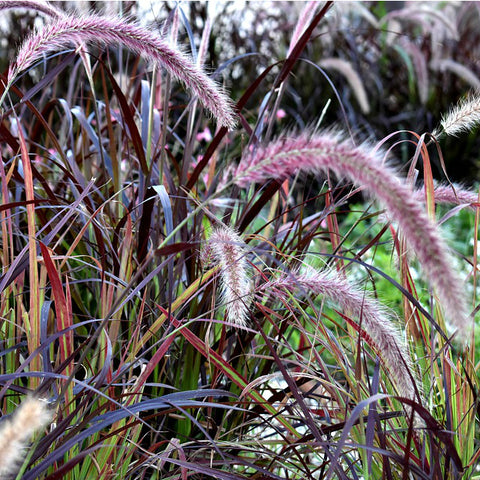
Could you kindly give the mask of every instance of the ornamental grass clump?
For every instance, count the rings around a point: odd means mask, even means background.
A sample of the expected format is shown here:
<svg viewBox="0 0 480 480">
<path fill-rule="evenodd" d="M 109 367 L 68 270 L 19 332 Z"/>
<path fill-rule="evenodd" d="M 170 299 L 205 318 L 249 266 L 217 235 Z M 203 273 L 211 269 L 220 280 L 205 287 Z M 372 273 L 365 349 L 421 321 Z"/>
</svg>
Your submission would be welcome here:
<svg viewBox="0 0 480 480">
<path fill-rule="evenodd" d="M 411 118 L 401 103 L 402 132 L 392 115 L 407 82 L 383 82 L 384 66 L 389 64 L 393 43 L 385 43 L 381 22 L 362 24 L 368 5 L 353 4 L 335 16 L 333 2 L 247 2 L 237 16 L 231 12 L 235 2 L 226 3 L 220 15 L 200 2 L 151 2 L 156 23 L 144 28 L 134 19 L 142 2 L 113 2 L 108 9 L 121 5 L 121 17 L 79 13 L 58 11 L 58 2 L 0 1 L 0 10 L 21 7 L 34 9 L 42 19 L 19 21 L 30 33 L 8 66 L 4 55 L 2 119 L 0 123 L 0 406 L 0 476 L 30 480 L 213 478 L 222 480 L 364 478 L 389 480 L 474 477 L 479 455 L 478 435 L 479 345 L 472 331 L 470 343 L 453 342 L 445 325 L 450 320 L 460 336 L 468 331 L 468 306 L 478 305 L 477 211 L 477 194 L 455 185 L 455 189 L 434 182 L 431 167 L 444 146 L 425 141 L 424 124 L 406 126 Z M 336 124 L 356 138 L 366 131 L 379 145 L 361 145 L 321 126 Z M 213 80 L 220 75 L 233 94 L 235 105 Z M 359 90 L 371 91 L 372 83 L 389 94 L 366 97 Z M 348 47 L 338 52 L 339 30 L 349 37 Z M 386 165 L 386 150 L 401 165 L 398 170 Z M 403 72 L 398 53 L 395 49 L 392 72 Z M 411 181 L 423 162 L 421 189 Z M 42 408 L 55 404 L 55 422 Z M 387 131 L 377 135 L 373 118 Z M 316 124 L 316 134 L 304 126 Z M 405 179 L 402 166 L 411 166 Z"/>
<path fill-rule="evenodd" d="M 383 153 L 365 145 L 357 146 L 338 133 L 326 132 L 314 135 L 305 132 L 295 136 L 291 135 L 275 140 L 264 146 L 260 146 L 243 156 L 235 174 L 235 183 L 244 187 L 254 182 L 261 183 L 271 179 L 283 180 L 297 172 L 320 173 L 331 171 L 341 178 L 346 178 L 358 186 L 365 188 L 370 195 L 384 206 L 387 212 L 400 226 L 405 237 L 415 252 L 423 267 L 424 272 L 435 287 L 445 309 L 448 318 L 456 329 L 459 337 L 466 339 L 470 326 L 470 319 L 467 311 L 465 293 L 462 280 L 449 261 L 450 253 L 437 227 L 428 217 L 421 203 L 413 197 L 411 190 L 392 168 L 384 164 Z"/>
<path fill-rule="evenodd" d="M 15 61 L 9 68 L 7 80 L 9 86 L 13 83 L 18 74 L 30 67 L 38 59 L 49 53 L 71 47 L 72 44 L 80 45 L 92 42 L 104 45 L 123 45 L 139 55 L 143 56 L 154 65 L 165 68 L 172 76 L 186 85 L 199 99 L 218 121 L 221 125 L 230 129 L 234 127 L 236 122 L 232 103 L 228 97 L 220 91 L 220 87 L 180 51 L 154 32 L 121 18 L 92 15 L 81 17 L 66 15 L 51 21 L 42 28 L 32 33 L 24 42 L 18 50 Z"/>
</svg>

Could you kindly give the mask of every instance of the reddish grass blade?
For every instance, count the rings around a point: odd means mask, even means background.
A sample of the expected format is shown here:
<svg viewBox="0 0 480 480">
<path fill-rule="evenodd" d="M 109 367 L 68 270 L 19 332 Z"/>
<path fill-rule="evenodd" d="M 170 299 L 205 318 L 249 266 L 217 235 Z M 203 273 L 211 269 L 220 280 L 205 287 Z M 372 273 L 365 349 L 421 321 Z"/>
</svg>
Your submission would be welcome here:
<svg viewBox="0 0 480 480">
<path fill-rule="evenodd" d="M 71 308 L 71 303 L 67 303 L 67 298 L 65 294 L 60 276 L 51 257 L 49 249 L 43 242 L 39 242 L 40 247 L 47 274 L 50 281 L 55 308 L 56 316 L 56 326 L 58 331 L 66 331 L 60 342 L 60 352 L 59 359 L 60 363 L 65 363 L 73 358 L 74 344 L 73 330 L 69 329 L 73 324 Z M 71 374 L 73 365 L 69 364 L 61 373 L 67 376 Z M 68 280 L 66 286 L 67 295 L 69 296 Z"/>
</svg>

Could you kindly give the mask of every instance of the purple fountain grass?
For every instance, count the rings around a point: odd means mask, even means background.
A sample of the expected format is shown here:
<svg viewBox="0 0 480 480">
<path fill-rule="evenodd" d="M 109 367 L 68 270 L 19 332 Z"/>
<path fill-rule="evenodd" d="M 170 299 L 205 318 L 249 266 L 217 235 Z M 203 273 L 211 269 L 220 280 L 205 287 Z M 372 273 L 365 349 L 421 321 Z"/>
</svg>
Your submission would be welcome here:
<svg viewBox="0 0 480 480">
<path fill-rule="evenodd" d="M 450 58 L 446 58 L 440 59 L 432 59 L 429 63 L 429 67 L 431 70 L 443 72 L 447 71 L 452 73 L 468 84 L 476 91 L 480 90 L 480 81 L 476 72 L 462 64 Z"/>
<path fill-rule="evenodd" d="M 47 406 L 46 401 L 33 397 L 28 397 L 23 402 L 14 413 L 11 419 L 6 420 L 0 424 L 0 478 L 4 478 L 9 475 L 15 472 L 23 458 L 29 441 L 35 433 L 46 426 L 51 420 L 52 415 Z"/>
<path fill-rule="evenodd" d="M 456 136 L 460 133 L 469 131 L 480 124 L 480 93 L 470 95 L 465 99 L 457 103 L 447 114 L 442 117 L 440 127 L 433 132 L 433 136 L 438 137 L 444 134 L 451 136 Z"/>
<path fill-rule="evenodd" d="M 317 270 L 308 266 L 303 272 L 286 274 L 263 285 L 259 290 L 281 294 L 296 292 L 307 294 L 322 295 L 345 311 L 347 315 L 351 315 L 359 321 L 362 330 L 367 338 L 371 339 L 381 358 L 389 370 L 400 396 L 412 399 L 422 392 L 421 386 L 412 368 L 412 361 L 407 347 L 399 330 L 391 319 L 387 310 L 367 293 L 349 282 L 337 272 L 332 270 L 327 271 Z"/>
<path fill-rule="evenodd" d="M 383 164 L 383 153 L 366 146 L 355 146 L 350 140 L 343 140 L 339 133 L 326 132 L 313 135 L 302 133 L 295 137 L 287 137 L 279 139 L 244 156 L 239 164 L 234 181 L 243 188 L 253 182 L 261 182 L 271 179 L 282 180 L 299 171 L 318 173 L 330 170 L 340 177 L 346 177 L 358 186 L 364 186 L 370 194 L 384 205 L 390 217 L 396 220 L 421 263 L 424 271 L 436 289 L 438 296 L 444 307 L 448 318 L 458 331 L 458 336 L 465 339 L 471 323 L 468 315 L 465 293 L 462 280 L 449 263 L 450 252 L 442 238 L 438 227 L 427 215 L 421 203 L 414 197 L 410 188 L 396 173 L 392 168 Z"/>
<path fill-rule="evenodd" d="M 120 18 L 91 15 L 79 17 L 67 15 L 53 21 L 39 30 L 31 34 L 24 42 L 17 53 L 16 62 L 10 66 L 8 74 L 8 84 L 11 85 L 18 74 L 31 66 L 36 60 L 49 53 L 69 46 L 92 42 L 108 45 L 116 45 L 121 44 L 155 64 L 163 67 L 173 76 L 185 84 L 222 125 L 230 129 L 235 126 L 235 113 L 231 101 L 220 90 L 218 85 L 212 80 L 197 66 L 182 53 L 153 31 Z"/>
<path fill-rule="evenodd" d="M 248 263 L 246 257 L 246 245 L 238 234 L 231 228 L 222 225 L 222 227 L 214 229 L 201 252 L 201 260 L 203 265 L 214 264 L 220 266 L 222 301 L 225 303 L 228 322 L 239 326 L 245 326 L 247 322 L 249 308 L 251 301 L 251 287 Z"/>
<path fill-rule="evenodd" d="M 348 82 L 352 90 L 363 113 L 367 115 L 370 111 L 370 106 L 364 85 L 360 76 L 355 70 L 351 63 L 345 60 L 338 58 L 325 58 L 320 60 L 319 65 L 321 68 L 334 70 L 342 74 Z"/>
<path fill-rule="evenodd" d="M 317 8 L 321 2 L 315 1 L 309 1 L 305 6 L 301 13 L 297 22 L 293 33 L 291 39 L 288 51 L 287 56 L 288 57 L 294 48 L 299 39 L 312 20 Z"/>
<path fill-rule="evenodd" d="M 46 2 L 31 0 L 7 0 L 5 1 L 0 1 L 0 10 L 8 9 L 23 8 L 34 10 L 41 12 L 53 18 L 59 17 L 63 15 L 63 11 L 58 9 L 52 5 Z"/>
<path fill-rule="evenodd" d="M 202 67 L 204 64 L 206 56 L 208 52 L 208 47 L 210 39 L 212 24 L 210 17 L 208 17 L 205 22 L 205 24 L 203 28 L 202 35 L 197 55 L 197 60 L 196 62 L 199 67 Z"/>
<path fill-rule="evenodd" d="M 436 203 L 440 203 L 462 205 L 462 204 L 469 205 L 473 207 L 480 206 L 478 193 L 458 185 L 448 185 L 440 184 L 435 186 L 434 191 L 434 198 Z M 425 193 L 423 189 L 418 189 L 414 191 L 414 195 L 417 200 L 421 202 L 425 202 Z"/>
</svg>

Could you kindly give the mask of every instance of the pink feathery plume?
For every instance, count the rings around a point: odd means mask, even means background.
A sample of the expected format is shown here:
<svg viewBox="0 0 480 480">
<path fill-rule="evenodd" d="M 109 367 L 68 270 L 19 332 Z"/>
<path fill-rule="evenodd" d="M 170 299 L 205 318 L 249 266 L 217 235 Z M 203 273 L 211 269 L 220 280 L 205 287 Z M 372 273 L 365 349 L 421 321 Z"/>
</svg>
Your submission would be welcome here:
<svg viewBox="0 0 480 480">
<path fill-rule="evenodd" d="M 448 318 L 458 331 L 458 335 L 465 338 L 470 326 L 463 281 L 453 269 L 449 261 L 450 253 L 440 234 L 438 226 L 427 216 L 421 203 L 415 198 L 410 187 L 397 175 L 393 169 L 383 164 L 381 152 L 376 152 L 365 146 L 355 146 L 350 140 L 343 140 L 339 134 L 327 133 L 312 135 L 304 133 L 294 137 L 288 137 L 274 141 L 244 156 L 240 162 L 235 177 L 235 183 L 244 187 L 254 182 L 263 182 L 270 179 L 282 180 L 299 171 L 317 173 L 331 171 L 340 177 L 346 177 L 358 186 L 364 186 L 372 196 L 383 204 L 391 218 L 398 222 L 404 235 L 416 254 L 427 276 L 436 289 L 438 296 L 444 307 Z"/>
<path fill-rule="evenodd" d="M 307 294 L 322 295 L 350 315 L 358 320 L 366 338 L 373 343 L 380 357 L 388 368 L 400 395 L 412 399 L 421 391 L 421 387 L 412 368 L 412 361 L 407 347 L 400 332 L 391 319 L 387 310 L 368 294 L 346 280 L 335 271 L 322 271 L 309 267 L 303 272 L 286 274 L 263 285 L 260 290 L 282 294 L 296 292 Z"/>
<path fill-rule="evenodd" d="M 434 198 L 436 203 L 440 203 L 460 205 L 480 206 L 478 195 L 478 193 L 467 189 L 461 186 L 455 185 L 455 186 L 439 184 L 434 187 Z M 414 191 L 415 198 L 421 202 L 425 202 L 425 193 L 423 189 L 418 189 Z"/>
<path fill-rule="evenodd" d="M 68 15 L 53 21 L 41 29 L 33 33 L 25 40 L 17 54 L 16 61 L 10 68 L 8 74 L 8 83 L 11 84 L 18 74 L 32 65 L 36 60 L 49 53 L 69 46 L 92 42 L 108 45 L 114 45 L 121 44 L 159 66 L 163 66 L 170 74 L 184 83 L 199 99 L 204 105 L 222 125 L 232 129 L 235 125 L 235 114 L 231 101 L 219 89 L 218 85 L 213 81 L 197 66 L 176 48 L 170 45 L 153 31 L 119 18 L 93 15 L 78 17 Z"/>
<path fill-rule="evenodd" d="M 312 20 L 319 3 L 318 1 L 311 1 L 307 2 L 300 15 L 295 27 L 290 43 L 288 51 L 287 56 L 288 57 L 294 48 L 299 39 L 304 32 L 306 28 Z"/>
<path fill-rule="evenodd" d="M 52 418 L 52 412 L 50 412 L 46 401 L 33 397 L 29 397 L 22 402 L 10 419 L 3 421 L 0 426 L 0 478 L 9 478 L 19 466 L 24 459 L 28 444 L 34 434 L 48 425 Z"/>
<path fill-rule="evenodd" d="M 222 299 L 226 306 L 227 318 L 228 322 L 240 326 L 245 326 L 247 322 L 249 308 L 251 301 L 251 288 L 249 271 L 246 256 L 246 245 L 238 234 L 230 227 L 222 226 L 222 227 L 214 229 L 201 252 L 201 260 L 204 265 L 213 264 L 220 266 L 220 271 Z"/>
<path fill-rule="evenodd" d="M 63 11 L 58 9 L 49 3 L 40 1 L 30 0 L 5 0 L 0 2 L 0 10 L 9 9 L 22 8 L 34 10 L 38 11 L 54 18 L 61 17 L 64 13 Z"/>
<path fill-rule="evenodd" d="M 208 17 L 205 22 L 203 29 L 200 43 L 197 56 L 197 65 L 201 67 L 204 65 L 206 55 L 207 55 L 209 41 L 210 39 L 212 24 L 210 18 Z"/>
</svg>

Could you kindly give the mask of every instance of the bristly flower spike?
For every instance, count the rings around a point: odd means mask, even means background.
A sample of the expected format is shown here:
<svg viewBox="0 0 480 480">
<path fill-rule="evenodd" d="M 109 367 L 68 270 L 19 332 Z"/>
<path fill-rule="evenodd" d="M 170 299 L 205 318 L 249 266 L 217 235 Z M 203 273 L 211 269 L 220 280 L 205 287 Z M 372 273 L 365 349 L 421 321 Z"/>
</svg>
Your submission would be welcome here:
<svg viewBox="0 0 480 480">
<path fill-rule="evenodd" d="M 46 401 L 32 397 L 26 398 L 13 414 L 12 418 L 3 421 L 0 425 L 0 478 L 3 478 L 14 473 L 23 459 L 29 441 L 36 432 L 47 426 L 51 419 L 52 415 L 48 408 Z"/>
<path fill-rule="evenodd" d="M 468 132 L 480 124 L 480 92 L 469 95 L 466 99 L 462 100 L 445 115 L 443 116 L 440 124 L 442 128 L 438 128 L 432 135 L 439 138 L 443 133 L 450 136 L 456 136 L 463 132 Z"/>
<path fill-rule="evenodd" d="M 35 10 L 39 12 L 43 13 L 53 18 L 56 18 L 64 15 L 63 11 L 58 9 L 49 3 L 48 2 L 32 0 L 4 0 L 0 2 L 0 10 L 20 8 Z"/>
<path fill-rule="evenodd" d="M 246 325 L 251 301 L 251 286 L 248 262 L 246 258 L 247 246 L 238 234 L 231 227 L 223 226 L 213 230 L 201 252 L 201 260 L 204 265 L 212 264 L 220 266 L 220 272 L 222 299 L 225 304 L 228 322 L 241 327 Z"/>
<path fill-rule="evenodd" d="M 415 376 L 410 355 L 407 347 L 399 330 L 391 319 L 387 310 L 371 296 L 348 281 L 337 272 L 333 270 L 317 270 L 309 266 L 303 272 L 285 274 L 263 285 L 260 289 L 267 292 L 289 293 L 295 292 L 306 294 L 322 295 L 353 317 L 357 319 L 365 336 L 372 341 L 380 357 L 388 368 L 400 395 L 412 399 L 421 394 L 421 384 Z"/>
<path fill-rule="evenodd" d="M 449 260 L 450 252 L 443 240 L 437 225 L 428 217 L 421 203 L 415 198 L 410 187 L 398 176 L 394 170 L 383 163 L 383 153 L 364 146 L 355 146 L 350 140 L 343 140 L 339 134 L 326 133 L 311 135 L 304 132 L 295 137 L 288 137 L 274 141 L 244 156 L 240 162 L 234 180 L 239 185 L 244 187 L 253 182 L 263 182 L 270 179 L 282 180 L 300 171 L 315 173 L 331 171 L 339 177 L 345 177 L 358 186 L 364 186 L 373 197 L 383 204 L 391 218 L 398 222 L 404 235 L 416 254 L 429 280 L 436 288 L 437 294 L 445 309 L 448 318 L 458 331 L 458 336 L 465 339 L 471 324 L 468 313 L 463 281 L 453 269 Z"/>
<path fill-rule="evenodd" d="M 316 10 L 320 2 L 316 1 L 308 1 L 305 5 L 300 15 L 295 27 L 290 43 L 288 51 L 287 56 L 288 57 L 294 48 L 297 42 L 305 30 L 312 20 Z"/>
<path fill-rule="evenodd" d="M 221 92 L 219 86 L 212 80 L 196 65 L 181 52 L 153 31 L 120 18 L 92 15 L 77 17 L 66 15 L 53 21 L 31 35 L 24 41 L 17 54 L 15 63 L 11 65 L 8 74 L 8 85 L 11 85 L 18 74 L 28 68 L 38 59 L 44 55 L 69 46 L 92 42 L 108 45 L 116 45 L 121 44 L 155 64 L 166 69 L 173 76 L 185 84 L 222 125 L 230 129 L 236 125 L 235 114 L 232 103 L 228 97 Z"/>
<path fill-rule="evenodd" d="M 464 204 L 474 208 L 480 206 L 478 192 L 472 191 L 460 185 L 453 185 L 439 184 L 434 187 L 434 195 L 435 203 L 444 204 L 450 204 L 459 205 Z M 423 188 L 414 190 L 414 197 L 421 202 L 425 202 L 425 192 Z"/>
</svg>

